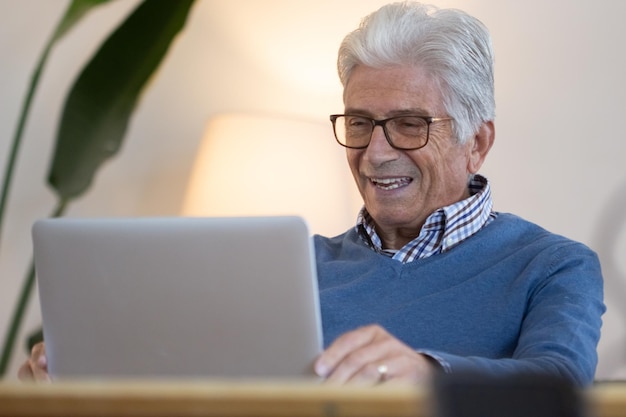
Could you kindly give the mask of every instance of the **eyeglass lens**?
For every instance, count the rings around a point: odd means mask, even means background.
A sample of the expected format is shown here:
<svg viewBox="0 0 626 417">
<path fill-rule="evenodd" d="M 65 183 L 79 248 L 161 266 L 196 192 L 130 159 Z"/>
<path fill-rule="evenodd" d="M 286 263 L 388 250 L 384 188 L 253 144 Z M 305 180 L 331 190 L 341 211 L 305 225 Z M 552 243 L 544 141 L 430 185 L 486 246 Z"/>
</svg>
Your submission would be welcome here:
<svg viewBox="0 0 626 417">
<path fill-rule="evenodd" d="M 360 116 L 348 116 L 337 116 L 334 123 L 335 135 L 339 143 L 344 146 L 351 148 L 364 148 L 369 145 L 374 127 L 378 124 L 382 126 L 388 139 L 394 147 L 408 149 L 413 149 L 421 147 L 425 145 L 428 139 L 428 131 L 429 125 L 428 121 L 420 117 L 412 116 L 401 116 L 392 118 L 377 122 L 369 118 Z"/>
</svg>

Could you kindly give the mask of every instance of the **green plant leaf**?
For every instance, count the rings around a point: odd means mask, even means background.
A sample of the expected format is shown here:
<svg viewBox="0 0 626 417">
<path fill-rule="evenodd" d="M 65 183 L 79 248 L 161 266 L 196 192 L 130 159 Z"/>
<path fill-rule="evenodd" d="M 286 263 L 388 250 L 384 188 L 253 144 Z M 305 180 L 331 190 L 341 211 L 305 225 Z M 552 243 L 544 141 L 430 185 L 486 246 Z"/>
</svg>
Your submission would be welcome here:
<svg viewBox="0 0 626 417">
<path fill-rule="evenodd" d="M 73 0 L 56 29 L 50 41 L 52 43 L 57 41 L 62 37 L 88 12 L 94 7 L 111 0 Z"/>
<path fill-rule="evenodd" d="M 53 160 L 49 174 L 48 181 L 63 202 L 81 195 L 90 185 L 97 170 L 104 161 L 116 154 L 120 147 L 131 116 L 145 85 L 164 57 L 171 43 L 184 25 L 194 0 L 145 0 L 107 40 L 81 73 L 68 96 L 59 127 Z"/>
<path fill-rule="evenodd" d="M 74 0 L 66 10 L 64 14 L 44 48 L 31 76 L 30 83 L 26 93 L 7 160 L 5 174 L 0 195 L 0 236 L 4 217 L 5 209 L 10 191 L 16 161 L 17 161 L 22 140 L 24 130 L 30 110 L 32 101 L 40 79 L 41 74 L 45 66 L 49 55 L 56 42 L 60 39 L 88 12 L 94 7 L 111 0 Z M 0 373 L 2 368 L 0 363 Z"/>
</svg>

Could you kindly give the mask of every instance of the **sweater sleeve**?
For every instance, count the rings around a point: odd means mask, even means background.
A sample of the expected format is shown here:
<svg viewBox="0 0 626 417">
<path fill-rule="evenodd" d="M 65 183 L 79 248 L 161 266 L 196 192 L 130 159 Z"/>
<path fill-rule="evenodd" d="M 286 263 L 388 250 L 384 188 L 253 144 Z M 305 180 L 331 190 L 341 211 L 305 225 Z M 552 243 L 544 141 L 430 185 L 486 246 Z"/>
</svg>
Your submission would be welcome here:
<svg viewBox="0 0 626 417">
<path fill-rule="evenodd" d="M 503 375 L 519 373 L 546 373 L 563 378 L 579 386 L 587 386 L 593 382 L 597 361 L 597 344 L 600 337 L 601 317 L 605 310 L 603 299 L 603 283 L 600 265 L 596 254 L 582 244 L 573 242 L 567 245 L 548 249 L 535 262 L 543 264 L 544 275 L 533 287 L 527 301 L 527 308 L 520 332 L 517 346 L 511 358 L 494 359 L 449 354 L 445 352 L 425 350 L 421 352 L 434 358 L 446 372 L 471 371 L 497 375 Z"/>
</svg>

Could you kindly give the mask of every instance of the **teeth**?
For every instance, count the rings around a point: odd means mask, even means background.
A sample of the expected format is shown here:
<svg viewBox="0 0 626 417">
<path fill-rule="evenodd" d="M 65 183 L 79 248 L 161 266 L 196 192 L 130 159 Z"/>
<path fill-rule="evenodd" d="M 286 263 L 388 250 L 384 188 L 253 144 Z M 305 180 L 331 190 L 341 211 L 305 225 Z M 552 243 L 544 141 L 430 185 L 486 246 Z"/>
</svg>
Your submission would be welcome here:
<svg viewBox="0 0 626 417">
<path fill-rule="evenodd" d="M 402 180 L 398 179 L 373 179 L 374 182 L 378 183 L 387 184 L 391 184 Z"/>
<path fill-rule="evenodd" d="M 372 183 L 378 187 L 386 190 L 390 190 L 398 188 L 409 183 L 412 180 L 408 177 L 401 178 L 395 178 L 375 179 L 371 179 Z"/>
</svg>

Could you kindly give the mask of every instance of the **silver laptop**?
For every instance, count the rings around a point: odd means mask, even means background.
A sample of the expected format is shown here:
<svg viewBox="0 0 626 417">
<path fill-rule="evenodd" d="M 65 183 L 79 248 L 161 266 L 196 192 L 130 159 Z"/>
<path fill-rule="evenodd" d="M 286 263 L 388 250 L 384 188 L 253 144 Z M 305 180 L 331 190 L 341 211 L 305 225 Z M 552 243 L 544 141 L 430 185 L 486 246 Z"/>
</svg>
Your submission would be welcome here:
<svg viewBox="0 0 626 417">
<path fill-rule="evenodd" d="M 67 218 L 39 220 L 33 226 L 34 253 L 49 371 L 52 378 L 97 377 L 132 378 L 155 377 L 313 377 L 312 363 L 322 349 L 322 341 L 314 256 L 311 238 L 305 222 L 300 217 L 249 217 L 245 218 L 141 218 L 87 219 Z"/>
</svg>

